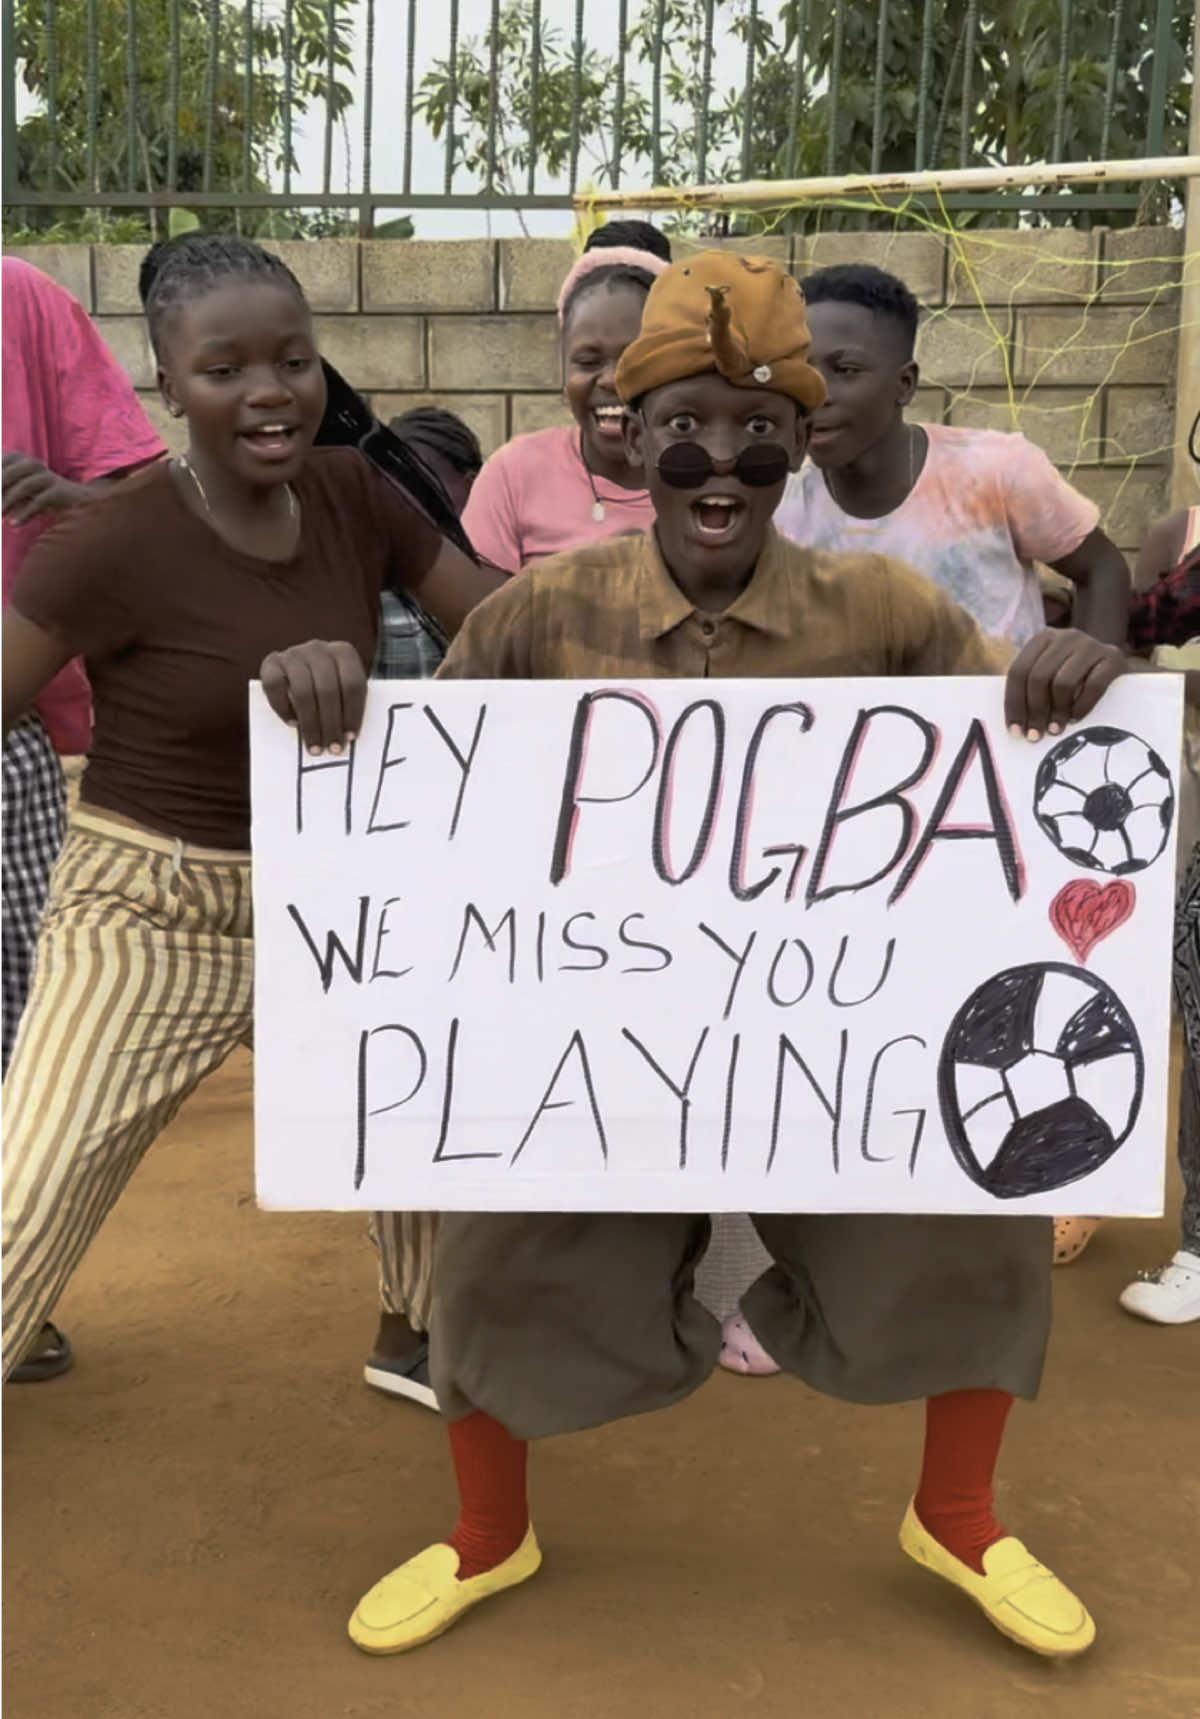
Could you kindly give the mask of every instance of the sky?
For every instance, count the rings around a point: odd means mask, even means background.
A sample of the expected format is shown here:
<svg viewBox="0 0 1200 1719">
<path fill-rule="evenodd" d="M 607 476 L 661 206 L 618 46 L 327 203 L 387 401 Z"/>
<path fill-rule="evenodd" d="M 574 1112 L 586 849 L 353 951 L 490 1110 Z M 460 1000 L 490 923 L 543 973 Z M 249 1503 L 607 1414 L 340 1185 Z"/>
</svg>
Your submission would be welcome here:
<svg viewBox="0 0 1200 1719">
<path fill-rule="evenodd" d="M 372 183 L 381 190 L 402 185 L 404 148 L 403 108 L 408 0 L 376 0 L 374 117 Z M 418 237 L 509 236 L 522 231 L 515 213 L 472 210 L 418 210 L 414 216 Z M 437 60 L 447 58 L 449 38 L 448 0 L 418 0 L 414 87 Z M 316 110 L 301 121 L 297 133 L 297 153 L 300 164 L 299 184 L 319 188 L 323 180 L 324 110 Z M 444 173 L 444 149 L 419 122 L 414 127 L 413 190 L 440 192 Z M 604 53 L 616 52 L 618 11 L 616 0 L 584 0 L 584 36 L 588 45 Z M 716 43 L 713 78 L 718 89 L 737 82 L 743 73 L 744 49 L 726 36 Z M 460 0 L 460 41 L 471 36 L 482 43 L 491 16 L 491 0 Z M 572 219 L 568 211 L 524 212 L 524 230 L 538 235 L 566 235 Z M 573 38 L 575 0 L 542 0 L 545 24 L 561 32 L 564 43 Z M 361 163 L 362 111 L 358 101 L 349 117 L 350 184 L 356 186 Z M 347 156 L 343 139 L 335 132 L 333 184 L 339 190 L 347 183 Z M 629 0 L 630 23 L 639 17 L 643 0 Z M 760 12 L 769 16 L 778 10 L 778 0 L 764 0 Z M 455 189 L 472 189 L 467 174 L 456 175 Z M 565 185 L 546 182 L 538 190 L 565 190 Z M 357 40 L 361 41 L 363 7 L 360 0 Z M 376 219 L 390 219 L 391 210 Z M 405 212 L 401 202 L 393 213 Z"/>
</svg>

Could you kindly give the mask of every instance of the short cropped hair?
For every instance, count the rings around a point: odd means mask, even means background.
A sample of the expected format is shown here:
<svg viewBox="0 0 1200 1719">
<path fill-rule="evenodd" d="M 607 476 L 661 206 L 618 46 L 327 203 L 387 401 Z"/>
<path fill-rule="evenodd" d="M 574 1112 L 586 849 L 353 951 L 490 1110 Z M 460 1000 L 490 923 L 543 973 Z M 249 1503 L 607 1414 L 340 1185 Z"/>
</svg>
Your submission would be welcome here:
<svg viewBox="0 0 1200 1719">
<path fill-rule="evenodd" d="M 901 279 L 869 263 L 832 265 L 809 274 L 801 282 L 807 304 L 835 302 L 859 305 L 877 315 L 891 319 L 902 333 L 907 357 L 911 357 L 914 350 L 920 310 L 917 300 Z"/>
</svg>

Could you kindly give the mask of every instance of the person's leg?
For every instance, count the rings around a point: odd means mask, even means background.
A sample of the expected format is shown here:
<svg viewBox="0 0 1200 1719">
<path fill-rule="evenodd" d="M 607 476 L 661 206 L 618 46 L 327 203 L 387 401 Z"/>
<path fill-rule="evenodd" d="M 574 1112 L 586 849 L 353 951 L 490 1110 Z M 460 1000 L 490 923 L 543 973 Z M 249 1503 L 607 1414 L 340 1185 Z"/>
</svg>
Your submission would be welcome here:
<svg viewBox="0 0 1200 1719">
<path fill-rule="evenodd" d="M 81 819 L 69 836 L 54 877 L 43 925 L 36 972 L 4 1092 L 7 1130 L 3 1185 L 4 1373 L 20 1361 L 145 1150 L 201 1079 L 228 1056 L 247 1028 L 251 1006 L 252 962 L 249 861 L 193 862 L 173 853 L 168 842 L 146 847 L 139 836 L 114 838 L 96 819 Z"/>
<path fill-rule="evenodd" d="M 1080 1601 L 993 1520 L 992 1479 L 1013 1395 L 1034 1396 L 1038 1387 L 1049 1329 L 1051 1260 L 1049 1220 L 1032 1218 L 840 1216 L 756 1217 L 756 1225 L 777 1263 L 743 1299 L 748 1320 L 773 1358 L 817 1388 L 851 1401 L 880 1403 L 926 1398 L 926 1448 L 920 1483 L 901 1527 L 901 1544 L 907 1555 L 968 1593 L 997 1627 L 1036 1652 L 1060 1657 L 1082 1652 L 1094 1639 L 1094 1625 Z"/>
<path fill-rule="evenodd" d="M 349 1634 L 364 1651 L 380 1654 L 406 1651 L 441 1633 L 481 1599 L 531 1577 L 541 1562 L 526 1500 L 527 1439 L 576 1430 L 678 1401 L 704 1380 L 716 1363 L 720 1329 L 692 1295 L 695 1265 L 707 1240 L 707 1219 L 669 1214 L 444 1214 L 439 1219 L 431 1326 L 433 1380 L 447 1425 L 461 1503 L 454 1534 L 399 1566 L 367 1592 L 350 1620 Z"/>
<path fill-rule="evenodd" d="M 770 1375 L 780 1371 L 774 1361 L 764 1352 L 740 1313 L 741 1297 L 772 1263 L 747 1214 L 713 1214 L 711 1242 L 696 1269 L 695 1290 L 697 1301 L 722 1322 L 722 1342 L 719 1360 L 723 1369 L 745 1375 Z"/>
<path fill-rule="evenodd" d="M 446 1541 L 433 1544 L 377 1582 L 360 1601 L 348 1624 L 349 1637 L 361 1650 L 375 1656 L 407 1652 L 441 1635 L 479 1602 L 531 1578 L 541 1566 L 541 1552 L 529 1518 L 527 1499 L 528 1443 L 512 1437 L 500 1423 L 482 1411 L 474 1411 L 449 1426 L 449 1441 L 461 1503 L 456 1528 Z"/>
<path fill-rule="evenodd" d="M 967 1389 L 927 1398 L 923 1463 L 912 1507 L 925 1530 L 961 1561 L 982 1575 L 984 1551 L 1006 1536 L 994 1515 L 994 1474 L 1013 1397 L 1008 1391 Z"/>
<path fill-rule="evenodd" d="M 37 937 L 53 867 L 61 848 L 66 826 L 66 790 L 62 768 L 47 731 L 35 715 L 16 724 L 3 745 L 2 840 L 0 937 L 3 1008 L 2 1031 L 2 1069 L 6 1073 L 26 1002 L 35 960 Z M 70 1339 L 46 1321 L 11 1377 L 18 1382 L 39 1383 L 67 1372 L 74 1362 Z"/>
<path fill-rule="evenodd" d="M 1193 1261 L 1200 1262 L 1200 1011 L 1194 1023 L 1194 1033 L 1184 1045 L 1178 1155 L 1183 1187 L 1181 1211 L 1181 1249 Z M 1200 1270 L 1199 1263 L 1193 1269 Z"/>
<path fill-rule="evenodd" d="M 437 1214 L 426 1212 L 372 1214 L 367 1228 L 378 1253 L 380 1317 L 373 1348 L 364 1368 L 364 1378 L 373 1388 L 437 1409 L 437 1401 L 429 1379 L 428 1340 Z"/>
<path fill-rule="evenodd" d="M 1184 1042 L 1180 1090 L 1178 1157 L 1184 1190 L 1181 1217 L 1181 1246 L 1166 1265 L 1129 1285 L 1120 1296 L 1120 1304 L 1129 1312 L 1156 1323 L 1183 1324 L 1200 1320 L 1200 843 L 1193 850 L 1178 897 L 1175 917 L 1173 971 L 1175 994 Z"/>
<path fill-rule="evenodd" d="M 501 1424 L 478 1409 L 450 1425 L 448 1432 L 459 1497 L 459 1517 L 447 1543 L 459 1554 L 458 1579 L 467 1580 L 492 1570 L 518 1550 L 530 1527 L 527 1487 L 528 1441 L 513 1438 Z"/>
<path fill-rule="evenodd" d="M 3 744 L 2 829 L 2 866 L 0 870 L 3 1014 L 2 1067 L 6 1075 L 32 976 L 38 933 L 52 872 L 65 836 L 66 794 L 62 769 L 49 737 L 37 717 L 28 717 L 14 727 Z"/>
</svg>

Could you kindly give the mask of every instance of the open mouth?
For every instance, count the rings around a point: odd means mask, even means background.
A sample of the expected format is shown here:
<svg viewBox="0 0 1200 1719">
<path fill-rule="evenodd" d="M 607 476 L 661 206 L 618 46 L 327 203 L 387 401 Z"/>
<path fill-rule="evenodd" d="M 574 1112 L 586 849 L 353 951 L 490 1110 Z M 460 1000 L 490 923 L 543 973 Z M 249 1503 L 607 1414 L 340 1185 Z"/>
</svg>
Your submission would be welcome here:
<svg viewBox="0 0 1200 1719">
<path fill-rule="evenodd" d="M 705 495 L 692 503 L 690 511 L 698 533 L 705 538 L 720 539 L 733 535 L 746 505 L 735 497 L 715 495 Z"/>
<path fill-rule="evenodd" d="M 622 435 L 622 423 L 625 409 L 619 404 L 598 406 L 591 409 L 591 414 L 597 434 L 606 439 L 619 439 Z"/>
<path fill-rule="evenodd" d="M 298 433 L 297 426 L 278 423 L 259 426 L 252 430 L 240 432 L 240 438 L 260 456 L 271 458 L 286 457 L 291 451 Z"/>
</svg>

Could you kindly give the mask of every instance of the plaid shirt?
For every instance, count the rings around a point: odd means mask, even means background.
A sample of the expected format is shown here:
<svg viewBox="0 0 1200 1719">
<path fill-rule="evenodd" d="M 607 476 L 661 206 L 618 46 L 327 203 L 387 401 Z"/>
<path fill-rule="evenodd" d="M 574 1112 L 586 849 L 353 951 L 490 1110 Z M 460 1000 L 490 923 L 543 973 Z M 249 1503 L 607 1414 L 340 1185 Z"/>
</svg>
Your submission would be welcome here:
<svg viewBox="0 0 1200 1719">
<path fill-rule="evenodd" d="M 901 563 L 877 554 L 854 556 L 810 550 L 771 530 L 751 582 L 722 615 L 700 613 L 670 577 L 651 532 L 596 541 L 529 566 L 471 612 L 448 652 L 438 675 L 451 678 L 848 677 L 897 674 L 934 675 L 996 672 L 1009 653 L 984 637 L 973 620 L 938 588 Z"/>
<path fill-rule="evenodd" d="M 446 652 L 447 640 L 439 625 L 408 595 L 385 590 L 381 595 L 380 633 L 372 677 L 386 679 L 429 679 L 438 668 Z"/>
<path fill-rule="evenodd" d="M 1158 645 L 1181 646 L 1200 636 L 1200 546 L 1189 552 L 1171 571 L 1164 575 L 1146 592 L 1135 592 L 1131 600 L 1128 636 L 1131 647 L 1136 650 L 1148 650 Z"/>
</svg>

